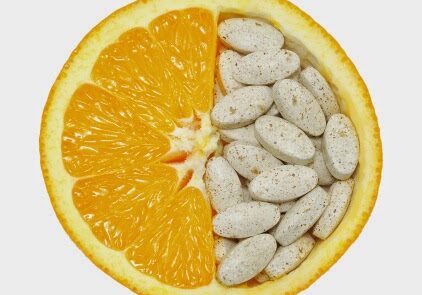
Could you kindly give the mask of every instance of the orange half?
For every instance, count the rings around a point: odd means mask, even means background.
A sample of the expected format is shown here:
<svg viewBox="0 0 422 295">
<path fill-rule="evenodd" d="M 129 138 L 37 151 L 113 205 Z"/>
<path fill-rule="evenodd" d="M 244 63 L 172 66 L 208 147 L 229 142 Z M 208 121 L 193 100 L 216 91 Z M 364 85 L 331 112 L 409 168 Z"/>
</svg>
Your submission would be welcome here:
<svg viewBox="0 0 422 295">
<path fill-rule="evenodd" d="M 136 293 L 147 294 L 294 294 L 306 288 L 333 265 L 356 239 L 368 219 L 375 203 L 381 176 L 382 154 L 378 123 L 367 88 L 352 63 L 335 40 L 308 16 L 288 1 L 267 0 L 263 1 L 229 0 L 202 1 L 198 0 L 152 0 L 135 2 L 109 16 L 88 34 L 73 53 L 54 84 L 44 111 L 40 140 L 41 162 L 46 185 L 55 211 L 65 230 L 82 251 L 100 268 Z M 213 254 L 212 212 L 204 186 L 203 177 L 206 160 L 219 149 L 218 133 L 210 122 L 209 113 L 212 106 L 216 55 L 221 46 L 217 41 L 217 21 L 238 14 L 268 19 L 286 36 L 286 46 L 299 53 L 304 64 L 312 64 L 327 78 L 337 95 L 342 111 L 354 121 L 360 139 L 361 151 L 353 199 L 344 220 L 330 238 L 318 244 L 306 261 L 293 272 L 277 280 L 258 285 L 251 283 L 231 288 L 224 287 L 215 280 L 215 262 Z"/>
</svg>

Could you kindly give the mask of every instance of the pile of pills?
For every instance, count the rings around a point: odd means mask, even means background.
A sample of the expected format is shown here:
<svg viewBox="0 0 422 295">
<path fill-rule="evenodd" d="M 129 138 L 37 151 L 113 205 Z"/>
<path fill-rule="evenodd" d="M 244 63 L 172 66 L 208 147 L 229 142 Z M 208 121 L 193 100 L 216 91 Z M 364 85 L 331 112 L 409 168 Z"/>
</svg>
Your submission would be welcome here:
<svg viewBox="0 0 422 295">
<path fill-rule="evenodd" d="M 317 240 L 328 238 L 343 219 L 351 199 L 354 183 L 352 176 L 358 164 L 359 152 L 359 143 L 356 131 L 350 119 L 341 113 L 336 97 L 324 77 L 314 67 L 301 68 L 301 58 L 294 52 L 283 48 L 284 36 L 279 30 L 264 21 L 245 18 L 233 18 L 223 21 L 218 28 L 219 38 L 229 49 L 223 51 L 217 59 L 218 80 L 215 91 L 215 105 L 211 114 L 212 124 L 218 128 L 221 138 L 226 144 L 222 155 L 211 158 L 207 164 L 205 179 L 208 194 L 216 214 L 213 220 L 213 228 L 216 235 L 215 246 L 215 256 L 218 264 L 217 279 L 226 286 L 238 285 L 253 279 L 261 283 L 287 274 L 299 266 L 311 252 Z"/>
</svg>

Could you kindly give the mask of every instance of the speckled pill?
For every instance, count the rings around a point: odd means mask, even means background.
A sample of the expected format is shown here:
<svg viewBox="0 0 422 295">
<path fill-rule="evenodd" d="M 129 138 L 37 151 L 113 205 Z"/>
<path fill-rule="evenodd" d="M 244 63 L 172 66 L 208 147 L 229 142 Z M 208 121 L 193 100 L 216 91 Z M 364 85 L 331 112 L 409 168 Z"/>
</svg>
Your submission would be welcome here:
<svg viewBox="0 0 422 295">
<path fill-rule="evenodd" d="M 299 78 L 299 82 L 311 92 L 316 99 L 320 105 L 327 119 L 329 119 L 333 114 L 340 113 L 340 108 L 336 98 L 331 88 L 328 83 L 318 70 L 310 66 L 303 70 L 300 74 Z"/>
<path fill-rule="evenodd" d="M 251 144 L 257 146 L 261 146 L 255 137 L 255 129 L 254 124 L 252 124 L 245 127 L 238 128 L 234 129 L 226 129 L 228 130 L 220 129 L 219 131 L 221 139 L 228 143 L 235 141 L 240 141 Z"/>
<path fill-rule="evenodd" d="M 241 203 L 229 208 L 226 210 L 216 215 L 213 220 L 213 228 L 215 233 L 220 236 L 227 238 L 234 238 L 239 239 L 246 238 L 266 232 L 278 223 L 280 219 L 280 212 L 278 206 L 263 202 L 250 202 L 248 203 Z"/>
<path fill-rule="evenodd" d="M 220 23 L 218 27 L 218 34 L 220 39 L 226 44 L 237 51 L 243 53 L 249 53 L 257 51 L 262 51 L 272 49 L 279 49 L 283 47 L 284 43 L 284 37 L 281 32 L 269 24 L 259 20 L 247 18 L 231 18 Z"/>
<path fill-rule="evenodd" d="M 324 240 L 330 236 L 341 222 L 348 208 L 351 198 L 353 192 L 354 182 L 352 179 L 345 181 L 340 181 L 335 183 L 331 186 L 329 191 L 330 199 L 330 203 L 325 211 L 321 217 L 316 224 L 313 230 L 313 235 L 319 238 Z"/>
<path fill-rule="evenodd" d="M 234 79 L 233 74 L 233 68 L 236 63 L 240 60 L 242 56 L 238 53 L 234 51 L 230 50 L 226 50 L 221 53 L 218 59 L 218 74 L 221 82 L 226 94 L 229 94 L 235 90 L 239 89 L 245 86 L 245 85 L 241 83 Z"/>
<path fill-rule="evenodd" d="M 276 167 L 283 165 L 283 163 L 263 148 L 243 143 L 244 142 L 235 141 L 225 146 L 224 151 L 224 157 L 237 172 L 242 176 L 249 180 L 251 180 L 266 170 L 269 170 Z"/>
<path fill-rule="evenodd" d="M 285 213 L 287 212 L 295 205 L 296 201 L 288 201 L 290 202 L 285 202 L 280 204 L 279 207 L 279 209 L 281 213 Z"/>
<path fill-rule="evenodd" d="M 320 150 L 316 150 L 314 158 L 312 163 L 307 166 L 312 169 L 317 173 L 318 177 L 318 185 L 323 186 L 325 186 L 333 184 L 336 180 L 331 174 L 326 165 L 325 162 L 322 152 Z"/>
<path fill-rule="evenodd" d="M 223 129 L 233 129 L 243 127 L 251 124 L 259 117 L 267 112 L 271 106 L 273 101 L 270 87 L 264 86 L 249 86 L 237 90 L 226 96 L 216 105 L 214 107 L 211 113 L 211 119 L 214 126 Z"/>
<path fill-rule="evenodd" d="M 243 283 L 257 276 L 268 264 L 271 260 L 277 248 L 277 244 L 274 238 L 268 234 L 262 234 L 244 240 L 238 243 L 230 252 L 218 267 L 216 277 L 223 285 L 232 286 Z"/>
<path fill-rule="evenodd" d="M 249 190 L 253 199 L 255 200 L 276 203 L 281 203 L 297 199 L 315 188 L 318 182 L 318 177 L 316 172 L 312 169 L 304 166 L 290 165 L 284 165 L 264 172 L 252 180 L 249 186 Z"/>
<path fill-rule="evenodd" d="M 309 137 L 313 144 L 316 149 L 321 151 L 322 149 L 322 136 L 316 137 L 311 137 L 313 136 Z"/>
<path fill-rule="evenodd" d="M 243 193 L 240 180 L 236 172 L 223 157 L 214 157 L 209 160 L 206 167 L 205 180 L 206 187 L 213 207 L 217 212 L 222 212 L 228 208 L 240 203 L 243 202 Z"/>
<path fill-rule="evenodd" d="M 270 234 L 275 237 L 275 234 L 278 226 L 285 214 L 281 214 L 280 216 L 280 220 L 279 223 L 277 223 L 274 227 L 270 229 L 267 233 Z"/>
<path fill-rule="evenodd" d="M 359 156 L 359 142 L 356 131 L 350 119 L 346 115 L 340 114 L 335 114 L 329 119 L 323 138 L 322 150 L 327 168 L 334 177 L 340 180 L 345 180 L 349 179 L 357 167 Z"/>
<path fill-rule="evenodd" d="M 224 95 L 221 90 L 221 89 L 217 80 L 215 80 L 214 87 L 214 105 L 221 101 L 224 96 Z"/>
<path fill-rule="evenodd" d="M 218 263 L 220 263 L 227 255 L 237 244 L 235 241 L 225 238 L 221 237 L 217 237 L 214 242 L 214 248 L 215 258 Z"/>
<path fill-rule="evenodd" d="M 242 186 L 243 196 L 243 202 L 252 202 L 253 200 L 248 188 L 244 186 Z"/>
<path fill-rule="evenodd" d="M 316 187 L 316 188 L 300 199 L 296 203 L 285 215 L 277 228 L 275 235 L 276 240 L 283 246 L 287 246 L 295 242 L 309 230 L 319 219 L 328 205 L 330 198 L 327 192 L 320 187 Z"/>
<path fill-rule="evenodd" d="M 267 85 L 272 84 L 278 80 L 284 79 L 292 74 L 300 68 L 300 59 L 298 55 L 292 51 L 281 49 L 283 50 L 260 51 L 252 53 L 241 58 L 233 67 L 233 77 L 238 81 L 244 84 L 251 85 Z"/>
<path fill-rule="evenodd" d="M 288 121 L 294 124 L 310 136 L 319 136 L 324 133 L 326 125 L 325 116 L 320 105 L 310 92 L 306 88 L 296 81 L 291 79 L 285 79 L 277 82 L 273 87 L 273 95 L 274 101 L 282 117 Z"/>
<path fill-rule="evenodd" d="M 265 269 L 265 273 L 272 279 L 279 278 L 287 274 L 297 268 L 308 256 L 312 250 L 315 245 L 315 241 L 310 234 L 306 234 L 291 245 L 283 247 L 279 247 L 276 252 L 274 256 L 270 262 Z"/>
<path fill-rule="evenodd" d="M 278 116 L 280 114 L 278 110 L 276 105 L 274 103 L 265 115 L 274 116 Z"/>
<path fill-rule="evenodd" d="M 287 121 L 281 118 L 272 116 L 262 116 L 255 121 L 255 135 L 257 139 L 263 147 L 276 157 L 288 163 L 301 165 L 305 165 L 312 162 L 315 152 L 315 148 L 306 134 L 294 125 Z"/>
</svg>

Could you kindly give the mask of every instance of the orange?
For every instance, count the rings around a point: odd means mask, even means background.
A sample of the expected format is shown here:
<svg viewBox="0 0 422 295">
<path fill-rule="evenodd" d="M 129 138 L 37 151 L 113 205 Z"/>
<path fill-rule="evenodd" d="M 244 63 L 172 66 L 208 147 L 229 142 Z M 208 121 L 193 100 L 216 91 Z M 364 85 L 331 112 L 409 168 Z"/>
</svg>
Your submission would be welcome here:
<svg viewBox="0 0 422 295">
<path fill-rule="evenodd" d="M 200 0 L 152 0 L 135 2 L 109 16 L 88 34 L 73 53 L 54 84 L 44 111 L 40 140 L 41 162 L 46 185 L 55 211 L 65 230 L 86 255 L 100 268 L 136 293 L 145 294 L 293 294 L 307 287 L 334 264 L 357 237 L 367 220 L 375 203 L 381 175 L 382 157 L 378 123 L 366 86 L 353 65 L 336 41 L 309 17 L 288 1 Z M 299 53 L 303 61 L 317 67 L 331 83 L 340 101 L 342 111 L 351 117 L 357 129 L 361 144 L 361 154 L 353 200 L 344 221 L 330 238 L 319 244 L 306 261 L 297 269 L 283 278 L 260 285 L 251 282 L 234 288 L 226 288 L 215 280 L 215 263 L 213 255 L 212 213 L 203 181 L 205 163 L 220 147 L 217 130 L 210 124 L 209 113 L 212 106 L 216 55 L 221 46 L 217 41 L 216 30 L 218 21 L 238 14 L 266 18 L 283 31 L 288 47 Z"/>
</svg>

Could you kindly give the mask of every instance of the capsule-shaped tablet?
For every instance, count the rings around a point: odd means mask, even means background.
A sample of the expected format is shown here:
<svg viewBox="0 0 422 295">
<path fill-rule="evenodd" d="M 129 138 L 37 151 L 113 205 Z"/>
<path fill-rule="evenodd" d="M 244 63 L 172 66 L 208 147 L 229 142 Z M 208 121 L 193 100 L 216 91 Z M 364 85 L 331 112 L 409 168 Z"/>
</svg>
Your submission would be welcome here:
<svg viewBox="0 0 422 295">
<path fill-rule="evenodd" d="M 221 100 L 224 96 L 219 85 L 218 81 L 216 80 L 215 79 L 214 88 L 214 105 L 221 101 Z"/>
<path fill-rule="evenodd" d="M 267 85 L 272 84 L 278 80 L 284 79 L 288 77 L 298 70 L 300 66 L 300 59 L 298 55 L 292 51 L 281 49 L 283 50 L 260 51 L 252 53 L 241 58 L 233 67 L 233 77 L 238 81 L 244 84 L 251 85 Z"/>
<path fill-rule="evenodd" d="M 323 240 L 329 237 L 335 230 L 342 220 L 346 212 L 350 202 L 353 191 L 354 183 L 353 179 L 350 179 L 346 181 L 340 181 L 335 183 L 331 186 L 329 191 L 330 199 L 330 203 L 325 211 L 321 217 L 316 224 L 313 230 L 313 235 Z"/>
<path fill-rule="evenodd" d="M 257 139 L 265 149 L 266 149 L 277 158 L 291 164 L 305 165 L 312 162 L 315 152 L 315 148 L 306 134 L 294 125 L 287 121 L 281 118 L 272 116 L 263 116 L 255 121 L 255 135 Z"/>
<path fill-rule="evenodd" d="M 274 256 L 270 262 L 265 269 L 265 273 L 272 279 L 279 278 L 287 274 L 297 268 L 307 257 L 311 252 L 315 245 L 315 241 L 310 234 L 306 234 L 291 245 L 283 247 L 279 247 L 276 252 Z"/>
<path fill-rule="evenodd" d="M 257 146 L 261 146 L 255 137 L 255 129 L 254 124 L 252 124 L 245 127 L 238 128 L 234 129 L 226 129 L 228 130 L 220 129 L 219 131 L 221 139 L 228 143 L 235 141 L 239 141 L 251 144 Z"/>
<path fill-rule="evenodd" d="M 324 133 L 326 125 L 325 117 L 320 105 L 310 92 L 303 86 L 295 80 L 285 79 L 276 83 L 273 88 L 273 98 L 282 117 L 288 121 L 294 124 L 310 136 L 319 136 Z"/>
<path fill-rule="evenodd" d="M 311 92 L 320 105 L 327 119 L 329 119 L 333 114 L 340 113 L 340 108 L 336 98 L 331 88 L 323 76 L 313 67 L 309 66 L 301 72 L 299 78 L 299 82 Z"/>
<path fill-rule="evenodd" d="M 217 237 L 214 242 L 214 248 L 215 258 L 218 263 L 220 263 L 227 255 L 236 245 L 237 244 L 235 241 L 225 238 L 221 237 Z"/>
<path fill-rule="evenodd" d="M 263 148 L 244 143 L 242 142 L 236 141 L 231 143 L 224 148 L 224 156 L 233 168 L 242 176 L 249 180 L 253 179 L 264 171 L 283 165 L 283 163 Z"/>
<path fill-rule="evenodd" d="M 276 229 L 277 231 L 278 226 L 285 214 L 281 214 L 280 216 L 280 220 L 279 223 L 277 223 L 274 227 L 270 229 L 267 233 L 270 234 L 275 237 Z"/>
<path fill-rule="evenodd" d="M 287 246 L 295 242 L 309 230 L 319 219 L 328 205 L 330 198 L 327 192 L 320 187 L 316 187 L 316 188 L 300 199 L 296 203 L 285 215 L 277 228 L 275 235 L 276 240 L 283 246 Z"/>
<path fill-rule="evenodd" d="M 267 112 L 271 106 L 273 102 L 271 90 L 268 86 L 249 86 L 237 90 L 226 96 L 216 105 L 214 107 L 211 113 L 211 119 L 214 126 L 223 129 L 233 129 L 243 127 L 251 124 L 259 117 Z"/>
<path fill-rule="evenodd" d="M 218 27 L 218 35 L 221 40 L 230 47 L 241 53 L 249 53 L 257 51 L 262 51 L 274 49 L 282 49 L 284 42 L 284 37 L 281 32 L 269 24 L 259 20 L 247 18 L 231 18 L 220 23 Z"/>
<path fill-rule="evenodd" d="M 282 214 L 287 212 L 295 205 L 296 201 L 290 201 L 282 203 L 279 205 L 279 209 Z"/>
<path fill-rule="evenodd" d="M 278 116 L 280 114 L 278 110 L 276 105 L 274 104 L 273 104 L 270 109 L 269 109 L 265 115 L 274 116 Z"/>
<path fill-rule="evenodd" d="M 274 255 L 277 248 L 277 244 L 274 238 L 268 234 L 262 234 L 244 240 L 238 243 L 230 252 L 218 267 L 216 277 L 223 285 L 230 286 L 237 285 L 245 282 L 257 276 L 268 264 Z"/>
<path fill-rule="evenodd" d="M 318 185 L 323 186 L 325 186 L 333 184 L 336 180 L 331 174 L 328 169 L 325 163 L 325 161 L 322 153 L 320 150 L 316 150 L 313 162 L 307 166 L 311 168 L 317 173 L 318 177 Z"/>
<path fill-rule="evenodd" d="M 243 193 L 240 180 L 236 172 L 223 157 L 214 157 L 209 160 L 207 164 L 205 176 L 205 182 L 208 194 L 209 194 L 212 206 L 217 212 L 222 212 L 228 208 L 240 203 L 243 202 Z"/>
<path fill-rule="evenodd" d="M 220 236 L 228 238 L 234 238 L 239 239 L 246 238 L 266 232 L 277 224 L 280 219 L 280 212 L 277 205 L 261 202 L 250 202 L 248 203 L 242 203 L 229 208 L 226 210 L 216 215 L 213 220 L 213 228 L 215 233 Z"/>
<path fill-rule="evenodd" d="M 249 190 L 254 200 L 276 203 L 280 203 L 294 200 L 306 194 L 316 187 L 318 180 L 317 173 L 312 169 L 304 166 L 288 165 L 284 165 L 264 172 L 252 180 L 249 186 Z"/>
<path fill-rule="evenodd" d="M 234 51 L 230 50 L 226 50 L 221 53 L 218 59 L 218 75 L 226 94 L 229 94 L 235 90 L 239 89 L 246 86 L 234 79 L 233 74 L 233 68 L 236 63 L 240 60 L 242 56 L 238 53 Z"/>
<path fill-rule="evenodd" d="M 323 137 L 323 144 L 322 149 L 326 165 L 331 174 L 336 178 L 340 180 L 345 180 L 349 179 L 357 167 L 359 156 L 359 142 L 356 131 L 350 119 L 346 115 L 340 114 L 336 114 L 332 116 L 328 122 L 326 130 Z"/>
</svg>

